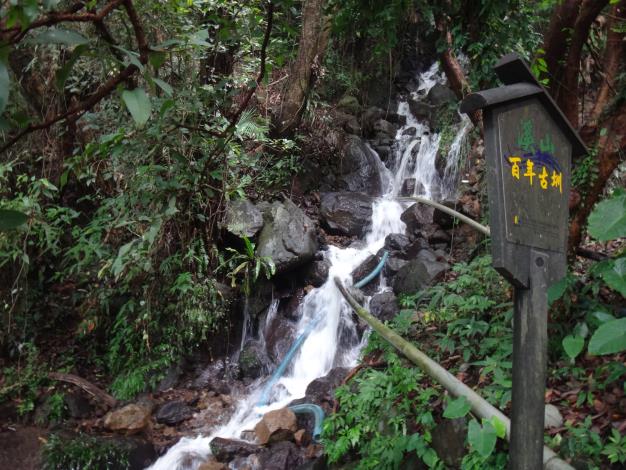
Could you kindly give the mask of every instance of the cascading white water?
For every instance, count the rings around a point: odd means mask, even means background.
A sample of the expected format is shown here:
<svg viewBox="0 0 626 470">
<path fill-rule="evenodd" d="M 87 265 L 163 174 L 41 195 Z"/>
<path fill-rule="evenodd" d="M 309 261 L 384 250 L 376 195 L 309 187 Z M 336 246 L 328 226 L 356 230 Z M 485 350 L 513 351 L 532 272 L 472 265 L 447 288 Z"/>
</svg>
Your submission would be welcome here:
<svg viewBox="0 0 626 470">
<path fill-rule="evenodd" d="M 347 345 L 339 343 L 340 331 L 346 327 L 353 331 L 352 338 L 358 338 L 349 307 L 334 284 L 333 278 L 338 277 L 347 285 L 352 284 L 351 274 L 367 257 L 378 252 L 383 246 L 388 234 L 405 232 L 405 224 L 399 219 L 405 207 L 396 200 L 406 178 L 416 178 L 414 194 L 429 197 L 440 194 L 452 195 L 458 161 L 463 137 L 467 132 L 468 126 L 463 124 L 451 148 L 455 148 L 454 162 L 448 165 L 442 179 L 436 171 L 435 158 L 439 147 L 440 137 L 430 132 L 427 124 L 419 121 L 413 116 L 407 102 L 399 102 L 397 113 L 406 117 L 406 123 L 397 132 L 393 155 L 390 164 L 393 170 L 387 169 L 380 159 L 380 174 L 384 195 L 374 201 L 371 227 L 364 240 L 364 246 L 357 248 L 340 248 L 331 246 L 325 254 L 330 266 L 328 279 L 324 285 L 309 292 L 301 304 L 301 318 L 297 327 L 298 335 L 305 331 L 312 322 L 317 322 L 292 361 L 292 365 L 274 387 L 267 406 L 257 406 L 265 380 L 256 381 L 250 388 L 250 393 L 241 400 L 237 409 L 227 424 L 217 429 L 209 437 L 183 438 L 162 457 L 151 466 L 149 470 L 194 470 L 210 455 L 209 444 L 214 437 L 241 438 L 242 431 L 251 430 L 265 412 L 286 406 L 295 399 L 303 397 L 309 383 L 317 378 L 325 376 L 334 367 L 355 365 L 362 345 L 358 340 Z M 436 64 L 419 76 L 419 86 L 414 95 L 425 95 L 434 84 L 443 80 Z M 277 302 L 271 304 L 268 316 L 276 314 Z M 406 131 L 413 127 L 416 131 L 410 136 Z"/>
</svg>

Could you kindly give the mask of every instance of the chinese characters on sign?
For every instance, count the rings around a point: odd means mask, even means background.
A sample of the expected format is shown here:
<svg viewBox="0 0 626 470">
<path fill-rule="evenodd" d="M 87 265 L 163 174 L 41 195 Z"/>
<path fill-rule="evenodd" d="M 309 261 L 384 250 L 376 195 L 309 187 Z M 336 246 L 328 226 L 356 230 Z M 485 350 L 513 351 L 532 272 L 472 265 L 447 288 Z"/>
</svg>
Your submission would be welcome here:
<svg viewBox="0 0 626 470">
<path fill-rule="evenodd" d="M 511 171 L 511 177 L 519 181 L 524 181 L 530 186 L 536 185 L 542 190 L 548 190 L 548 188 L 556 188 L 562 195 L 563 191 L 563 173 L 554 155 L 554 146 L 550 134 L 546 134 L 544 138 L 540 140 L 539 145 L 535 143 L 533 135 L 533 122 L 529 119 L 524 119 L 521 123 L 522 128 L 517 139 L 517 150 L 513 153 L 504 154 L 505 159 L 510 167 Z M 522 168 L 525 173 L 520 173 Z"/>
</svg>

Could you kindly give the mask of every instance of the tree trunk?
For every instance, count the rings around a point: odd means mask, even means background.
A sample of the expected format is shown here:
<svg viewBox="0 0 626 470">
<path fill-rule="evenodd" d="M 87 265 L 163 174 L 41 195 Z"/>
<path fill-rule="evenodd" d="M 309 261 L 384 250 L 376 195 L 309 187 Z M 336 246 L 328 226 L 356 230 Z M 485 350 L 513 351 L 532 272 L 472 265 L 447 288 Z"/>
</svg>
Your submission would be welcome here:
<svg viewBox="0 0 626 470">
<path fill-rule="evenodd" d="M 588 142 L 597 142 L 598 154 L 596 158 L 596 167 L 597 173 L 588 186 L 584 190 L 581 201 L 572 212 L 569 230 L 569 253 L 574 254 L 581 241 L 583 231 L 589 214 L 602 195 L 608 180 L 623 159 L 623 154 L 626 144 L 626 102 L 622 102 L 618 108 L 608 113 L 603 114 L 597 126 L 593 128 L 589 127 L 583 129 L 582 134 L 583 139 Z"/>
<path fill-rule="evenodd" d="M 562 60 L 566 55 L 568 48 L 570 35 L 577 18 L 582 0 L 564 0 L 561 4 L 556 7 L 551 17 L 549 26 L 544 38 L 543 48 L 545 52 L 544 58 L 548 69 L 547 75 L 542 76 L 539 78 L 549 80 L 548 84 L 550 93 L 555 97 L 558 92 L 561 81 L 562 71 Z"/>
<path fill-rule="evenodd" d="M 589 33 L 594 20 L 601 12 L 604 7 L 608 4 L 609 0 L 583 0 L 578 16 L 574 25 L 574 30 L 572 35 L 563 73 L 562 80 L 555 97 L 557 103 L 574 128 L 579 128 L 579 81 L 580 65 L 583 47 L 589 37 Z"/>
<path fill-rule="evenodd" d="M 591 125 L 596 125 L 602 113 L 605 109 L 611 97 L 615 92 L 616 78 L 618 75 L 621 62 L 626 52 L 626 48 L 623 33 L 614 30 L 618 25 L 623 24 L 626 20 L 626 0 L 622 0 L 619 4 L 614 5 L 612 9 L 607 22 L 607 40 L 603 56 L 602 63 L 604 66 L 604 79 L 597 94 L 595 104 L 591 114 Z"/>
<path fill-rule="evenodd" d="M 308 95 L 314 84 L 317 77 L 316 68 L 321 65 L 328 38 L 329 31 L 326 18 L 324 14 L 324 0 L 306 0 L 303 7 L 302 18 L 302 25 L 297 57 L 291 68 L 290 74 L 285 87 L 280 108 L 275 116 L 274 125 L 275 132 L 279 135 L 287 135 L 292 133 L 299 124 L 306 105 Z"/>
</svg>

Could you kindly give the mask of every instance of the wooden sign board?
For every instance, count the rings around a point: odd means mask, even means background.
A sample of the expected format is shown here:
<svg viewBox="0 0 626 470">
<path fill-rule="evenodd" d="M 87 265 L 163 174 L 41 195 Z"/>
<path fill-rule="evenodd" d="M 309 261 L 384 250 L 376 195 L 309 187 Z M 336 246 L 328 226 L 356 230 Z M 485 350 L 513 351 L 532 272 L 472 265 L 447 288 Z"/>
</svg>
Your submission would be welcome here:
<svg viewBox="0 0 626 470">
<path fill-rule="evenodd" d="M 529 248 L 536 248 L 545 251 L 551 259 L 548 275 L 549 280 L 555 280 L 565 275 L 565 255 L 567 239 L 568 203 L 572 146 L 567 137 L 546 110 L 536 96 L 498 106 L 485 112 L 486 126 L 488 177 L 490 208 L 490 224 L 492 236 L 492 251 L 494 267 L 515 285 L 526 286 L 528 278 Z"/>
</svg>

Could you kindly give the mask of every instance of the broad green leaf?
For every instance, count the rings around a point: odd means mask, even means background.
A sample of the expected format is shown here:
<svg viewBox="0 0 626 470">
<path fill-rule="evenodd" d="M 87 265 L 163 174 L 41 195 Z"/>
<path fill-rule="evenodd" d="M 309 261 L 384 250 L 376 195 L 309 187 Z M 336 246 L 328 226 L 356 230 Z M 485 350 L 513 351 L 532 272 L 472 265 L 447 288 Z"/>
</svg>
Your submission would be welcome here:
<svg viewBox="0 0 626 470">
<path fill-rule="evenodd" d="M 497 437 L 503 439 L 506 437 L 506 426 L 498 417 L 494 415 L 490 420 L 490 422 L 494 428 L 496 433 Z"/>
<path fill-rule="evenodd" d="M 488 457 L 494 450 L 497 438 L 496 431 L 491 423 L 484 421 L 482 426 L 475 420 L 471 420 L 468 429 L 468 440 L 471 446 L 484 458 Z"/>
<path fill-rule="evenodd" d="M 67 79 L 73 67 L 80 56 L 88 49 L 88 45 L 78 45 L 72 52 L 69 58 L 65 63 L 56 73 L 56 80 L 55 78 L 56 85 L 59 90 L 62 90 Z"/>
<path fill-rule="evenodd" d="M 575 359 L 579 355 L 582 350 L 584 346 L 584 338 L 580 336 L 576 335 L 569 335 L 563 339 L 562 342 L 563 347 L 566 353 L 571 359 Z"/>
<path fill-rule="evenodd" d="M 149 98 L 144 89 L 140 88 L 136 88 L 133 90 L 124 90 L 122 93 L 122 98 L 127 108 L 138 126 L 142 126 L 147 122 L 150 117 L 151 111 L 151 103 Z"/>
<path fill-rule="evenodd" d="M 590 354 L 599 355 L 612 354 L 626 350 L 626 318 L 621 318 L 603 324 L 595 331 L 590 340 L 588 349 Z"/>
<path fill-rule="evenodd" d="M 564 294 L 569 284 L 570 280 L 569 275 L 567 275 L 555 283 L 549 286 L 547 295 L 548 297 L 548 305 L 550 305 L 557 300 L 559 300 Z"/>
<path fill-rule="evenodd" d="M 600 241 L 606 241 L 615 239 L 626 236 L 626 192 L 620 192 L 597 204 L 590 215 L 588 229 L 590 235 Z"/>
<path fill-rule="evenodd" d="M 444 411 L 443 416 L 444 418 L 453 419 L 459 418 L 465 416 L 471 410 L 471 406 L 466 397 L 462 396 L 450 402 Z"/>
<path fill-rule="evenodd" d="M 74 31 L 51 28 L 41 33 L 31 40 L 34 42 L 40 44 L 60 44 L 68 46 L 75 46 L 89 43 L 89 40 L 80 34 Z"/>
<path fill-rule="evenodd" d="M 624 297 L 626 297 L 626 255 L 617 259 L 604 262 L 603 261 L 601 266 L 598 266 L 598 272 L 609 287 L 620 293 Z"/>
<path fill-rule="evenodd" d="M 27 215 L 19 211 L 8 209 L 0 209 L 0 231 L 5 230 L 10 230 L 15 229 L 20 226 L 26 223 L 28 219 Z"/>
<path fill-rule="evenodd" d="M 9 96 L 10 80 L 7 67 L 5 62 L 0 61 L 0 114 L 2 114 L 8 102 Z"/>
<path fill-rule="evenodd" d="M 173 93 L 173 88 L 167 83 L 157 78 L 152 78 L 153 82 L 158 86 L 170 97 Z"/>
</svg>

